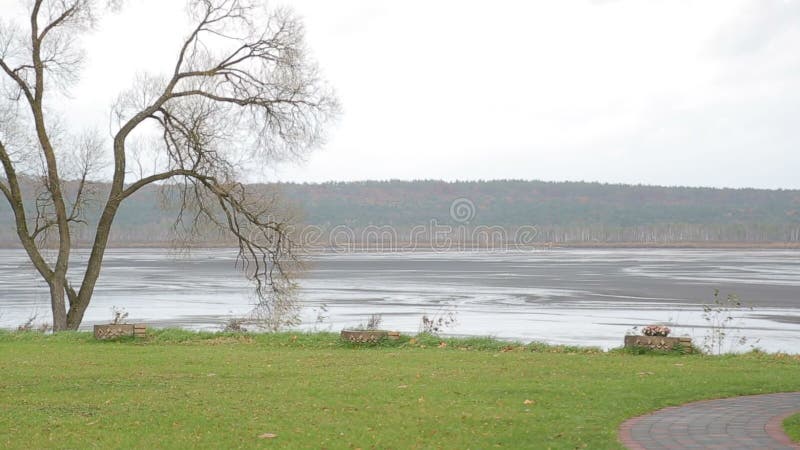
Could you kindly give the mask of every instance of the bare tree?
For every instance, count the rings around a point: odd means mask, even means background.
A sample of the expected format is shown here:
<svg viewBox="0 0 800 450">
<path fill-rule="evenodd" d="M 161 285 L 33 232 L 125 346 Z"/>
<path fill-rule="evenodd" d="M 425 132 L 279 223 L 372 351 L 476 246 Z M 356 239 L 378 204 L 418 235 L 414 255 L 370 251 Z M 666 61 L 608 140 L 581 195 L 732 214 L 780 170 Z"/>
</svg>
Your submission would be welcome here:
<svg viewBox="0 0 800 450">
<path fill-rule="evenodd" d="M 4 173 L 0 180 L 0 191 L 11 206 L 20 243 L 50 290 L 54 331 L 78 328 L 93 295 L 116 214 L 123 202 L 143 187 L 154 184 L 170 190 L 180 206 L 175 228 L 192 233 L 202 224 L 225 230 L 236 239 L 243 271 L 254 283 L 263 305 L 280 309 L 291 286 L 291 263 L 296 260 L 289 224 L 276 213 L 273 197 L 251 191 L 241 182 L 249 164 L 296 157 L 320 143 L 325 125 L 337 113 L 337 101 L 306 54 L 301 23 L 286 9 L 269 10 L 245 0 L 189 0 L 187 10 L 194 25 L 183 42 L 176 46 L 176 60 L 166 76 L 141 75 L 130 90 L 121 95 L 112 107 L 112 138 L 109 146 L 97 133 L 70 134 L 46 104 L 48 98 L 63 92 L 76 81 L 83 56 L 76 37 L 92 28 L 100 9 L 92 0 L 31 0 L 29 24 L 0 23 L 0 160 Z M 73 247 L 71 229 L 86 221 L 85 205 L 94 199 L 100 206 L 91 253 L 76 285 L 67 277 Z M 95 180 L 104 157 L 113 164 L 113 174 L 106 198 L 98 198 Z M 26 198 L 21 183 L 32 178 L 40 184 L 34 199 Z"/>
</svg>

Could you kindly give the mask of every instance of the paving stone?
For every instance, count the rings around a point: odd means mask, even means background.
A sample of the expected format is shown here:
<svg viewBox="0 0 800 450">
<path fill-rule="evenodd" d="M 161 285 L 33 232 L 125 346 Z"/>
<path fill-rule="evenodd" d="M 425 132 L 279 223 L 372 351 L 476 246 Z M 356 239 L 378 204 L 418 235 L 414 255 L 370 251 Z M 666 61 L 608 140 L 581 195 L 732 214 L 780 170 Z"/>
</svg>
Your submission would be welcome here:
<svg viewBox="0 0 800 450">
<path fill-rule="evenodd" d="M 800 445 L 793 444 L 782 431 L 780 425 L 783 419 L 796 412 L 800 412 L 800 392 L 739 397 L 696 402 L 678 407 L 665 408 L 648 415 L 626 421 L 620 428 L 620 441 L 630 449 L 645 449 L 652 450 L 668 448 L 695 449 L 740 449 L 745 450 L 760 449 L 779 450 L 800 449 Z"/>
</svg>

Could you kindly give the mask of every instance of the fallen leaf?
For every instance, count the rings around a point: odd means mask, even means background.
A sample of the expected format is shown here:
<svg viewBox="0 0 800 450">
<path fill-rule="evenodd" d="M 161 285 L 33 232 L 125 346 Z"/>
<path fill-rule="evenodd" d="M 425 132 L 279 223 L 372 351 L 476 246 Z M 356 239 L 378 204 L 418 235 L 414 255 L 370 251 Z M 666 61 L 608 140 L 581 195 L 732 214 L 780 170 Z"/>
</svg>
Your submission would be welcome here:
<svg viewBox="0 0 800 450">
<path fill-rule="evenodd" d="M 396 387 L 399 389 L 404 389 L 408 387 L 407 385 L 400 385 Z"/>
<path fill-rule="evenodd" d="M 535 402 L 535 401 L 527 399 L 525 400 L 524 400 L 523 404 L 528 405 L 534 404 Z"/>
<path fill-rule="evenodd" d="M 261 439 L 272 439 L 277 437 L 277 434 L 271 433 L 264 433 L 258 436 Z"/>
</svg>

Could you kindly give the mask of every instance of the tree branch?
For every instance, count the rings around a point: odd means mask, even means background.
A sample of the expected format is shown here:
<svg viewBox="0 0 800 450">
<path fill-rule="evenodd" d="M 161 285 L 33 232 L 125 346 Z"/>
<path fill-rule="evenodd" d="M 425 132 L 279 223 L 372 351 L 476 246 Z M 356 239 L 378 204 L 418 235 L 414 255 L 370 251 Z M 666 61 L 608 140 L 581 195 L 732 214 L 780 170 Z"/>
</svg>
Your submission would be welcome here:
<svg viewBox="0 0 800 450">
<path fill-rule="evenodd" d="M 13 201 L 11 194 L 10 188 L 5 185 L 6 184 L 1 181 L 0 182 L 0 193 L 1 191 L 9 203 L 10 205 Z"/>
<path fill-rule="evenodd" d="M 177 169 L 153 175 L 143 178 L 132 184 L 122 192 L 122 197 L 123 199 L 128 197 L 140 189 L 155 182 L 169 179 L 178 176 L 200 177 L 201 175 L 193 171 L 184 169 Z"/>
<path fill-rule="evenodd" d="M 3 167 L 6 175 L 8 186 L 6 187 L 0 183 L 4 195 L 8 200 L 14 214 L 17 230 L 17 234 L 23 247 L 28 254 L 35 267 L 45 280 L 50 280 L 54 273 L 42 256 L 35 244 L 34 239 L 30 236 L 23 201 L 23 199 L 15 169 L 4 144 L 0 141 L 0 163 Z"/>
<path fill-rule="evenodd" d="M 61 14 L 43 29 L 38 38 L 39 41 L 43 41 L 47 34 L 73 16 L 78 12 L 81 5 L 81 0 L 77 0 Z"/>
<path fill-rule="evenodd" d="M 3 59 L 4 58 L 0 58 L 0 66 L 7 75 L 18 85 L 25 96 L 30 106 L 32 107 L 34 103 L 34 97 L 29 87 L 25 81 L 21 78 L 17 72 L 20 68 L 15 69 L 11 69 Z"/>
</svg>

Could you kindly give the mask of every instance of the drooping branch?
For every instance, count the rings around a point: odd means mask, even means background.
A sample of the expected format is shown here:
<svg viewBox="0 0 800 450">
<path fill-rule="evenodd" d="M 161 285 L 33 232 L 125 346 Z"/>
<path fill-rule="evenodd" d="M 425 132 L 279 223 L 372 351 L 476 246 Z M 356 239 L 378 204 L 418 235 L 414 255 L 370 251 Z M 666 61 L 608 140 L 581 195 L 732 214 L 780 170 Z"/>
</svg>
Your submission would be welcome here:
<svg viewBox="0 0 800 450">
<path fill-rule="evenodd" d="M 291 280 L 293 271 L 300 264 L 295 255 L 295 245 L 291 237 L 291 228 L 285 217 L 281 218 L 275 204 L 251 193 L 241 183 L 222 183 L 215 177 L 194 174 L 186 176 L 189 181 L 181 191 L 194 197 L 192 202 L 182 201 L 182 208 L 196 207 L 192 227 L 200 217 L 235 237 L 239 251 L 239 258 L 246 276 L 255 283 L 256 292 L 261 299 L 268 300 L 272 294 L 282 295 L 288 293 L 294 285 Z"/>
</svg>

